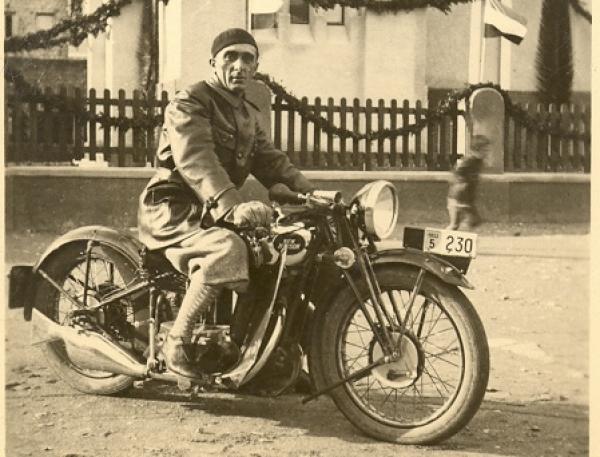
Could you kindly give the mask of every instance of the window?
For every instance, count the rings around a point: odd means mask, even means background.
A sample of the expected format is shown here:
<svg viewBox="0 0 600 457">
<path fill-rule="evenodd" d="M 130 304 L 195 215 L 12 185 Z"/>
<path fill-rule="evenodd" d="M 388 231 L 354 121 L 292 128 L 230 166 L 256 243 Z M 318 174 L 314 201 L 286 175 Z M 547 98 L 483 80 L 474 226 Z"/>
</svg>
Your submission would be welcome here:
<svg viewBox="0 0 600 457">
<path fill-rule="evenodd" d="M 291 19 L 292 24 L 309 24 L 309 4 L 304 0 L 290 0 L 290 8 L 289 8 Z"/>
<path fill-rule="evenodd" d="M 277 28 L 277 13 L 272 13 L 268 14 L 251 14 L 251 30 L 264 29 L 268 29 Z"/>
<path fill-rule="evenodd" d="M 344 25 L 345 13 L 344 6 L 336 5 L 331 9 L 326 10 L 325 16 L 327 21 L 327 25 Z"/>
<path fill-rule="evenodd" d="M 37 30 L 46 30 L 52 28 L 54 25 L 54 13 L 36 13 L 36 26 Z"/>
<path fill-rule="evenodd" d="M 11 13 L 5 12 L 5 38 L 9 38 L 9 37 L 13 36 L 13 13 Z"/>
</svg>

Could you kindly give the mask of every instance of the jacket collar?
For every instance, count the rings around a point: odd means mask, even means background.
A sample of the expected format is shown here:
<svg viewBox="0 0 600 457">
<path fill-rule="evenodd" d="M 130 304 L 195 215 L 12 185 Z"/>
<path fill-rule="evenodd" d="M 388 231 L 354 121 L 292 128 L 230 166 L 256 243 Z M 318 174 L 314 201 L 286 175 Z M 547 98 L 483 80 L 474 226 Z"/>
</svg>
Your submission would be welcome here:
<svg viewBox="0 0 600 457">
<path fill-rule="evenodd" d="M 224 88 L 222 84 L 216 78 L 212 78 L 207 81 L 208 85 L 213 89 L 227 102 L 233 107 L 238 109 L 242 107 L 243 103 L 246 102 L 260 112 L 260 109 L 252 102 L 246 99 L 245 94 L 239 96 L 228 90 Z"/>
</svg>

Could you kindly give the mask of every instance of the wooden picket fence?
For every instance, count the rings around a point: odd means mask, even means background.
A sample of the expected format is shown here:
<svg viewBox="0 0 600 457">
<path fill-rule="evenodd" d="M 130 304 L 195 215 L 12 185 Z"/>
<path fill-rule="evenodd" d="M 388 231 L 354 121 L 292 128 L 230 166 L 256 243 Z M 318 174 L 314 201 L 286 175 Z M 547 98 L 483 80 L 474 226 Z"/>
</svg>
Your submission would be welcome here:
<svg viewBox="0 0 600 457">
<path fill-rule="evenodd" d="M 84 158 L 91 161 L 100 160 L 100 154 L 112 166 L 147 166 L 153 163 L 160 124 L 169 95 L 164 91 L 158 98 L 145 98 L 136 90 L 129 99 L 123 90 L 118 91 L 116 98 L 108 89 L 99 94 L 93 89 L 85 96 L 81 91 L 61 89 L 57 92 L 47 89 L 42 93 L 25 95 L 9 94 L 5 99 L 5 151 L 7 163 L 69 163 Z M 275 146 L 285 151 L 293 162 L 303 169 L 381 170 L 385 169 L 410 170 L 450 170 L 459 156 L 460 112 L 455 102 L 441 119 L 429 122 L 418 134 L 407 133 L 391 138 L 380 138 L 372 141 L 348 138 L 343 140 L 303 117 L 279 97 L 273 97 L 271 118 L 272 136 Z M 505 170 L 510 171 L 570 171 L 589 172 L 590 152 L 589 141 L 558 138 L 553 135 L 541 135 L 508 115 L 505 130 Z M 358 99 L 334 101 L 331 97 L 324 104 L 318 96 L 311 102 L 306 98 L 301 100 L 305 107 L 340 128 L 360 132 L 401 128 L 427 118 L 428 111 L 419 100 L 411 107 L 408 101 L 367 100 L 363 105 Z M 589 132 L 589 111 L 578 108 L 545 111 L 537 107 L 539 117 L 558 116 L 564 125 L 577 132 Z"/>
<path fill-rule="evenodd" d="M 458 118 L 459 114 L 456 103 L 452 104 L 447 115 L 438 121 L 428 123 L 426 127 L 416 134 L 404 133 L 394 137 L 371 140 L 350 138 L 342 139 L 337 135 L 301 117 L 297 111 L 277 96 L 272 104 L 273 135 L 274 145 L 286 152 L 293 162 L 306 169 L 347 169 L 362 170 L 395 169 L 448 170 L 457 158 Z M 379 99 L 375 105 L 371 99 L 367 99 L 364 105 L 356 98 L 350 103 L 343 97 L 338 104 L 330 97 L 324 104 L 319 96 L 311 104 L 305 96 L 301 101 L 304 108 L 325 118 L 329 124 L 358 133 L 386 129 L 393 130 L 414 124 L 427 118 L 427 109 L 418 100 L 413 108 L 406 99 L 400 105 L 397 100 L 386 101 Z"/>
<path fill-rule="evenodd" d="M 512 171 L 590 172 L 591 164 L 591 140 L 575 139 L 556 134 L 544 134 L 526 125 L 516 116 L 507 113 L 505 124 L 505 171 Z M 530 103 L 522 105 L 529 115 L 541 122 L 551 121 L 555 125 L 560 126 L 561 130 L 572 133 L 590 136 L 590 106 L 566 105 L 547 105 Z"/>
<path fill-rule="evenodd" d="M 18 163 L 68 163 L 85 158 L 96 162 L 100 153 L 111 166 L 145 166 L 153 163 L 157 140 L 157 126 L 149 123 L 156 116 L 162 119 L 169 95 L 164 91 L 159 99 L 141 97 L 141 92 L 134 90 L 132 98 L 127 98 L 124 90 L 120 90 L 115 99 L 109 90 L 104 90 L 101 98 L 93 88 L 85 98 L 80 90 L 68 91 L 62 87 L 57 94 L 48 88 L 42 93 L 26 95 L 11 94 L 6 98 L 5 123 L 5 141 L 6 161 Z M 140 126 L 131 125 L 131 121 L 140 121 Z"/>
</svg>

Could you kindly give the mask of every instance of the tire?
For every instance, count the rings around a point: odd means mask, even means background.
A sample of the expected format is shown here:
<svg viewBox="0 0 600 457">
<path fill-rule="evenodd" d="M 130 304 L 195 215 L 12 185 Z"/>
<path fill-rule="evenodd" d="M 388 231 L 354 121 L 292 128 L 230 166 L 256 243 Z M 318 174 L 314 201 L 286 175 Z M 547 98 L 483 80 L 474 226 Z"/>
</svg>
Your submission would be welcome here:
<svg viewBox="0 0 600 457">
<path fill-rule="evenodd" d="M 449 438 L 463 428 L 476 413 L 484 397 L 489 374 L 489 351 L 483 326 L 473 306 L 459 289 L 443 282 L 430 274 L 426 274 L 419 295 L 415 301 L 403 343 L 402 359 L 398 362 L 375 368 L 364 378 L 349 382 L 333 390 L 330 394 L 337 406 L 350 422 L 366 434 L 377 439 L 404 444 L 434 444 Z M 383 354 L 350 288 L 343 288 L 326 309 L 318 309 L 309 356 L 309 369 L 317 388 L 322 389 L 378 359 Z M 418 270 L 411 266 L 396 264 L 375 267 L 383 297 L 393 297 L 397 303 L 406 303 L 417 277 Z M 368 287 L 364 280 L 358 280 L 357 286 L 370 314 L 374 314 L 369 299 Z M 387 327 L 399 341 L 398 322 Z M 384 305 L 392 315 L 391 300 L 383 298 Z M 402 306 L 400 314 L 404 319 L 406 307 Z M 363 346 L 360 350 L 352 346 Z"/>
<path fill-rule="evenodd" d="M 100 395 L 111 395 L 128 390 L 135 379 L 130 376 L 81 368 L 70 360 L 63 341 L 44 343 L 42 348 L 49 365 L 59 377 L 74 389 L 84 393 Z M 85 255 L 86 243 L 75 242 L 61 247 L 46 260 L 42 266 L 45 272 L 72 295 L 81 298 L 83 294 L 83 282 L 85 267 Z M 136 269 L 133 261 L 109 246 L 102 245 L 93 247 L 90 286 L 99 290 L 100 280 L 103 287 L 123 287 L 133 279 Z M 46 281 L 42 280 L 35 293 L 35 308 L 58 323 L 63 324 L 65 313 L 74 306 Z M 94 291 L 89 293 L 93 300 Z M 107 267 L 105 273 L 101 266 Z"/>
</svg>

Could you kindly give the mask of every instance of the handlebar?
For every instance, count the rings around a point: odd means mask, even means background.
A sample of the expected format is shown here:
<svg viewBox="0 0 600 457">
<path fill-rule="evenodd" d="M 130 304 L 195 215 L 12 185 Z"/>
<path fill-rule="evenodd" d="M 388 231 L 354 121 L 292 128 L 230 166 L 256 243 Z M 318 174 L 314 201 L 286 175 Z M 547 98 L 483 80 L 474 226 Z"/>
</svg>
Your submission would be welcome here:
<svg viewBox="0 0 600 457">
<path fill-rule="evenodd" d="M 281 204 L 307 204 L 316 206 L 327 207 L 331 206 L 333 204 L 338 204 L 342 202 L 342 196 L 340 192 L 336 191 L 321 191 L 317 190 L 312 193 L 308 193 L 304 194 L 295 192 L 289 189 L 289 187 L 282 183 L 278 183 L 269 188 L 269 199 Z"/>
</svg>

